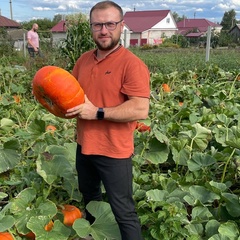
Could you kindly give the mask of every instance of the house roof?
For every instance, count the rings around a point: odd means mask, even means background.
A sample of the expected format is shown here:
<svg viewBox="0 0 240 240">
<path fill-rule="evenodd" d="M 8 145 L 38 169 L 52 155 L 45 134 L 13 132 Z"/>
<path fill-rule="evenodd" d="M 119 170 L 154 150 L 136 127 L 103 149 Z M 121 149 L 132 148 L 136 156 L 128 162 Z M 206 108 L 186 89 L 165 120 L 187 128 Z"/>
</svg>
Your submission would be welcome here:
<svg viewBox="0 0 240 240">
<path fill-rule="evenodd" d="M 214 27 L 222 27 L 221 25 L 214 23 L 206 19 L 184 19 L 178 22 L 177 21 L 177 26 L 179 30 L 180 33 L 186 33 L 194 29 L 196 29 L 200 32 L 207 32 L 209 26 Z"/>
<path fill-rule="evenodd" d="M 236 25 L 232 27 L 229 31 L 230 34 L 235 28 L 239 30 L 240 30 L 240 24 L 236 24 Z"/>
<path fill-rule="evenodd" d="M 0 15 L 0 27 L 13 28 L 21 28 L 21 24 L 20 24 L 17 22 L 13 20 L 12 20 Z"/>
<path fill-rule="evenodd" d="M 189 33 L 185 36 L 188 37 L 193 38 L 197 38 L 203 35 L 205 33 L 201 32 L 197 32 L 199 33 Z"/>
<path fill-rule="evenodd" d="M 64 20 L 62 20 L 59 22 L 53 27 L 51 29 L 52 32 L 66 32 L 66 24 L 65 26 L 66 21 Z"/>
<path fill-rule="evenodd" d="M 142 32 L 147 30 L 151 28 L 162 20 L 167 16 L 170 11 L 171 10 L 151 10 L 147 11 L 138 11 L 126 12 L 124 16 L 124 20 L 126 25 L 129 29 L 130 31 L 137 32 Z"/>
</svg>

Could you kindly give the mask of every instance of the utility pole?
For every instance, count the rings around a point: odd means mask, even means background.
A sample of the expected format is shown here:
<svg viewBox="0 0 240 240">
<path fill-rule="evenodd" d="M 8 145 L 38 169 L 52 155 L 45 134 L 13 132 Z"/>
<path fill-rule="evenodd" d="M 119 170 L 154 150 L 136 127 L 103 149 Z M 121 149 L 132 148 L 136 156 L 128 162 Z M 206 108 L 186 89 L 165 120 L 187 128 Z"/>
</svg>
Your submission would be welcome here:
<svg viewBox="0 0 240 240">
<path fill-rule="evenodd" d="M 211 26 L 208 26 L 207 37 L 206 52 L 206 62 L 210 61 L 209 60 L 210 52 L 211 36 Z"/>
<path fill-rule="evenodd" d="M 10 8 L 11 20 L 13 20 L 12 7 L 12 1 L 10 0 L 9 4 L 10 2 Z"/>
</svg>

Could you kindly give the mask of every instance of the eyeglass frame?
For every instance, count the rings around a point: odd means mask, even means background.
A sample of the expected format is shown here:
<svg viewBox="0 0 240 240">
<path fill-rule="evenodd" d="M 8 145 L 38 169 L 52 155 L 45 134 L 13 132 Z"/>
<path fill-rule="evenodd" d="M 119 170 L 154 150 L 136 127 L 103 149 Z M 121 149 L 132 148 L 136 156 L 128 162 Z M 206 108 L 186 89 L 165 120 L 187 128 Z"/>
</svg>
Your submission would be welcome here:
<svg viewBox="0 0 240 240">
<path fill-rule="evenodd" d="M 116 22 L 112 21 L 102 23 L 96 22 L 90 23 L 91 30 L 95 32 L 101 31 L 103 28 L 104 25 L 106 29 L 110 31 L 114 31 L 117 27 L 118 24 L 124 20 L 122 18 L 121 20 Z M 115 24 L 115 28 L 113 29 L 108 29 L 107 25 L 108 23 L 112 23 Z M 98 30 L 93 30 L 93 24 L 98 24 L 102 27 Z"/>
</svg>

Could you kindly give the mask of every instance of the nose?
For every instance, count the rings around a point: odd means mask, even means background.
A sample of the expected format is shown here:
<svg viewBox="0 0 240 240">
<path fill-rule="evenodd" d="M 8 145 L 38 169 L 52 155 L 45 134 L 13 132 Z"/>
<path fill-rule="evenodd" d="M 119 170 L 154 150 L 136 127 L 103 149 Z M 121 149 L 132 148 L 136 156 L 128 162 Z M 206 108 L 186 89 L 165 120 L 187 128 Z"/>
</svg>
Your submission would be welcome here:
<svg viewBox="0 0 240 240">
<path fill-rule="evenodd" d="M 104 24 L 103 25 L 101 31 L 103 33 L 109 32 L 108 31 L 108 30 Z"/>
</svg>

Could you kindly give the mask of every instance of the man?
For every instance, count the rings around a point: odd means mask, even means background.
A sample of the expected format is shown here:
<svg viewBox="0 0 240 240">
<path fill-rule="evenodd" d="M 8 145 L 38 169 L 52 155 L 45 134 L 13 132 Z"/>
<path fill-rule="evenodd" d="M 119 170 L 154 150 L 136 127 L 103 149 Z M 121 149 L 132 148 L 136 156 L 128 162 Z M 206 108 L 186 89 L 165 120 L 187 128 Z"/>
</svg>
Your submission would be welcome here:
<svg viewBox="0 0 240 240">
<path fill-rule="evenodd" d="M 145 64 L 138 58 L 128 50 L 118 43 L 124 26 L 122 7 L 111 1 L 104 1 L 96 4 L 90 11 L 90 24 L 93 38 L 98 48 L 85 53 L 77 60 L 72 73 L 78 80 L 86 95 L 84 103 L 68 110 L 67 116 L 78 115 L 77 122 L 77 139 L 76 166 L 78 174 L 79 189 L 83 195 L 84 202 L 87 204 L 93 200 L 102 200 L 101 181 L 105 188 L 108 200 L 120 229 L 122 240 L 142 240 L 140 224 L 136 213 L 132 196 L 132 162 L 131 157 L 134 150 L 134 130 L 136 126 L 136 120 L 143 119 L 148 117 L 150 91 L 149 86 L 149 72 Z M 95 220 L 87 211 L 86 217 L 91 223 Z"/>
<path fill-rule="evenodd" d="M 32 26 L 32 29 L 28 31 L 27 36 L 28 46 L 28 50 L 30 57 L 35 57 L 36 54 L 39 54 L 37 55 L 42 56 L 39 48 L 39 37 L 37 32 L 38 28 L 38 24 L 36 23 L 35 22 Z"/>
</svg>

